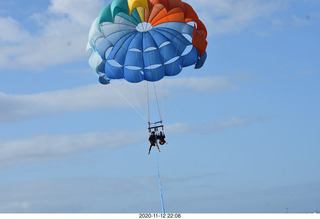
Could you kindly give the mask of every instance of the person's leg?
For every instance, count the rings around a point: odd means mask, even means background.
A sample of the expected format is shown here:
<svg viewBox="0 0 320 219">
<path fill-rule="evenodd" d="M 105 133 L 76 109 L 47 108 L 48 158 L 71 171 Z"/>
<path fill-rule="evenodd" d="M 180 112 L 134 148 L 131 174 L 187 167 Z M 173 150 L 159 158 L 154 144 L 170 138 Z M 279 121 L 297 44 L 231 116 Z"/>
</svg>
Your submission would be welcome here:
<svg viewBox="0 0 320 219">
<path fill-rule="evenodd" d="M 148 153 L 149 155 L 152 147 L 152 144 L 151 143 L 149 149 Z"/>
</svg>

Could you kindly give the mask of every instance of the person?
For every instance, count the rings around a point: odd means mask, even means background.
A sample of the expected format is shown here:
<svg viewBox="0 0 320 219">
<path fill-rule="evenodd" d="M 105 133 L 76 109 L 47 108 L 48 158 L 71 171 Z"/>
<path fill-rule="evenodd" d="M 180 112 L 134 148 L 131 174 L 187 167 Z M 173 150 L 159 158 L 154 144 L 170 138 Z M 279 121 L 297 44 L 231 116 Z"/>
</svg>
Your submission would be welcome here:
<svg viewBox="0 0 320 219">
<path fill-rule="evenodd" d="M 167 144 L 167 142 L 165 140 L 165 135 L 161 130 L 159 135 L 157 135 L 157 139 L 159 139 L 159 141 L 160 145 Z"/>
<path fill-rule="evenodd" d="M 150 135 L 148 140 L 150 141 L 150 145 L 148 153 L 149 155 L 152 147 L 152 146 L 156 146 L 157 147 L 159 152 L 160 152 L 159 145 L 158 147 L 157 140 L 157 136 L 156 136 L 154 131 L 152 131 L 151 135 Z"/>
</svg>

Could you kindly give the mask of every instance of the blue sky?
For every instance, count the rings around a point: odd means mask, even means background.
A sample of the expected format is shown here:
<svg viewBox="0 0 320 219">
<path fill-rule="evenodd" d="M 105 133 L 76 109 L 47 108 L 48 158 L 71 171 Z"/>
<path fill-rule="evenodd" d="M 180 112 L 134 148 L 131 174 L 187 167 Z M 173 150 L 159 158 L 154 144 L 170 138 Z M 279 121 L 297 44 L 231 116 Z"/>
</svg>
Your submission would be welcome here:
<svg viewBox="0 0 320 219">
<path fill-rule="evenodd" d="M 320 49 L 320 2 L 316 0 L 241 0 L 189 0 L 208 29 L 208 60 L 201 70 L 185 69 L 180 76 L 167 81 L 163 90 L 165 125 L 168 145 L 162 147 L 158 155 L 165 207 L 167 212 L 195 213 L 283 213 L 288 208 L 289 212 L 308 212 L 319 211 L 320 195 L 319 155 L 320 151 L 319 115 Z M 122 82 L 113 82 L 109 87 L 98 84 L 97 75 L 89 68 L 85 51 L 90 25 L 107 1 L 97 0 L 30 0 L 0 0 L 0 212 L 98 212 L 117 213 L 162 212 L 157 177 L 156 149 L 148 157 L 147 126 L 145 120 L 122 99 L 117 90 L 121 91 L 143 116 L 146 112 L 145 97 L 141 91 Z"/>
</svg>

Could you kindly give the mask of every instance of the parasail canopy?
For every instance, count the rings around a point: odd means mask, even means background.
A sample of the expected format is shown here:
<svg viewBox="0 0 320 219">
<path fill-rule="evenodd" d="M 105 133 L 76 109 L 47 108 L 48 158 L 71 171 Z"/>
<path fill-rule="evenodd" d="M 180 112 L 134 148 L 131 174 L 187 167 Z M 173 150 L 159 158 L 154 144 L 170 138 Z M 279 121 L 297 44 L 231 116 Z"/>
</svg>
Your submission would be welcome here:
<svg viewBox="0 0 320 219">
<path fill-rule="evenodd" d="M 103 84 L 108 84 L 110 80 L 117 79 L 124 79 L 133 83 L 137 83 L 145 80 L 154 82 L 158 81 L 167 76 L 173 76 L 179 74 L 185 67 L 194 65 L 197 68 L 201 68 L 206 60 L 207 35 L 207 31 L 204 25 L 200 20 L 192 7 L 188 4 L 179 0 L 115 0 L 102 9 L 98 17 L 93 22 L 89 35 L 89 40 L 87 46 L 87 53 L 89 57 L 89 64 L 100 76 L 99 81 Z"/>
</svg>

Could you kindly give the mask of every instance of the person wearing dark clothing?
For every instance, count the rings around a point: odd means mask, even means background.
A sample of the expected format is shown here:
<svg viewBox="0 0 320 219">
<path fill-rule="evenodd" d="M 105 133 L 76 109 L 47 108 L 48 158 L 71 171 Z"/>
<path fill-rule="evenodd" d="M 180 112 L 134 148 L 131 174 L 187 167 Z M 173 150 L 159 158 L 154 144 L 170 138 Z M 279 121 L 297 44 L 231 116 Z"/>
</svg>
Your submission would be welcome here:
<svg viewBox="0 0 320 219">
<path fill-rule="evenodd" d="M 148 141 L 149 140 L 150 141 L 150 145 L 148 153 L 149 155 L 152 147 L 152 146 L 156 146 L 157 147 L 159 152 L 160 152 L 160 151 L 157 141 L 157 135 L 156 137 L 154 130 L 149 137 Z"/>
<path fill-rule="evenodd" d="M 160 133 L 161 134 L 157 135 L 157 139 L 159 139 L 159 141 L 160 145 L 167 144 L 167 142 L 165 140 L 165 134 L 164 133 L 160 131 Z"/>
</svg>

